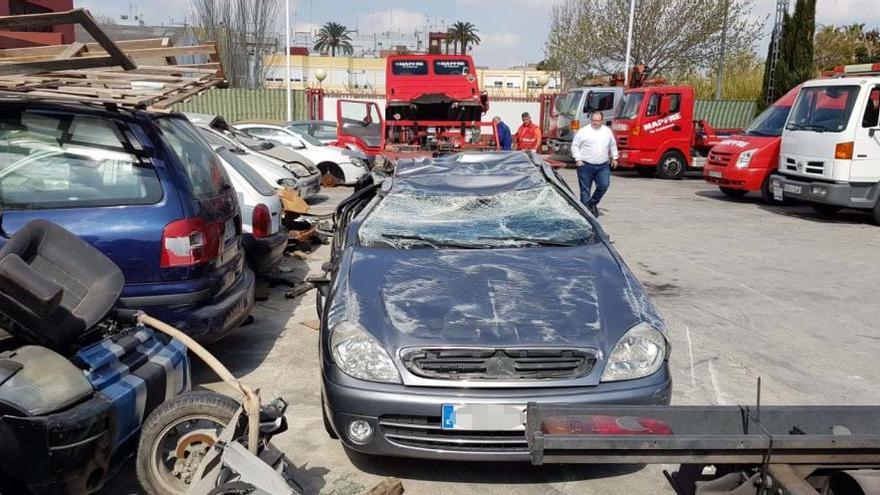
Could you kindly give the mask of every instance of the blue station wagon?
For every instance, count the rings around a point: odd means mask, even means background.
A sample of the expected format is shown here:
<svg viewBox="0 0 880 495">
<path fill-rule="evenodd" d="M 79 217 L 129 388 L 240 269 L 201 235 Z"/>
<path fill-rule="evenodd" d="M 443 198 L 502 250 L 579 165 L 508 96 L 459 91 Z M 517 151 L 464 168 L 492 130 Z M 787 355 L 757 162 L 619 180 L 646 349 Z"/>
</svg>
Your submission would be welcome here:
<svg viewBox="0 0 880 495">
<path fill-rule="evenodd" d="M 41 218 L 57 223 L 96 247 L 121 268 L 126 281 L 120 301 L 121 306 L 141 309 L 184 330 L 202 342 L 214 342 L 239 326 L 253 307 L 254 274 L 245 267 L 241 244 L 241 219 L 235 192 L 216 155 L 198 136 L 194 127 L 183 116 L 81 103 L 69 103 L 0 95 L 0 206 L 2 213 L 2 242 L 31 220 Z"/>
</svg>

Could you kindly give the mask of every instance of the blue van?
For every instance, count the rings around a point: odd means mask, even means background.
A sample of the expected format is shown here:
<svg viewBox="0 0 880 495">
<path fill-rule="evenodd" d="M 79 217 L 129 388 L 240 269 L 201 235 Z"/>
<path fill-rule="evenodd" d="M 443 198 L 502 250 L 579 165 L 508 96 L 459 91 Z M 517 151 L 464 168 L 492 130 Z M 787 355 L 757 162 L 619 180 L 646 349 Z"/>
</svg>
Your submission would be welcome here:
<svg viewBox="0 0 880 495">
<path fill-rule="evenodd" d="M 194 127 L 181 115 L 163 114 L 99 104 L 67 102 L 0 94 L 0 209 L 2 213 L 2 242 L 32 219 L 43 218 L 65 227 L 100 250 L 122 269 L 126 282 L 119 302 L 123 307 L 138 308 L 177 327 L 204 343 L 218 340 L 239 326 L 253 308 L 254 275 L 246 268 L 241 243 L 241 219 L 236 195 L 215 153 L 200 139 Z"/>
</svg>

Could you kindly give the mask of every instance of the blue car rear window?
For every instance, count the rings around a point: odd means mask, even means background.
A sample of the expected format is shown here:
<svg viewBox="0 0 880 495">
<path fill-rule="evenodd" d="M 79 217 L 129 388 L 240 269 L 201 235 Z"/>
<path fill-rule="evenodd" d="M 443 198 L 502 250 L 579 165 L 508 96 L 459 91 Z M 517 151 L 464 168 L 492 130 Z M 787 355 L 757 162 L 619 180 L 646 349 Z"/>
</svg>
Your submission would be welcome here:
<svg viewBox="0 0 880 495">
<path fill-rule="evenodd" d="M 216 196 L 226 189 L 231 189 L 231 184 L 217 157 L 198 135 L 196 129 L 187 121 L 177 118 L 161 118 L 154 121 L 162 133 L 162 136 L 179 160 L 191 184 L 193 196 L 197 199 L 207 198 Z"/>
<path fill-rule="evenodd" d="M 163 196 L 162 189 L 155 171 L 148 160 L 133 153 L 141 145 L 128 141 L 131 135 L 124 122 L 91 116 L 34 110 L 17 109 L 5 108 L 5 115 L 0 118 L 0 208 L 5 210 L 113 206 L 159 203 Z"/>
</svg>

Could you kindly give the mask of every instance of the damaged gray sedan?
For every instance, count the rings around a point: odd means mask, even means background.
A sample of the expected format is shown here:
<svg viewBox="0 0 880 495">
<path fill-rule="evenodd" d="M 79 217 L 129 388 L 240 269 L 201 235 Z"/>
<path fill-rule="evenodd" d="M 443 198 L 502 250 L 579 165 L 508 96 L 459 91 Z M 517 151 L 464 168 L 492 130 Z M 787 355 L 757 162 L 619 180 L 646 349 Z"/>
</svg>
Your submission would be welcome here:
<svg viewBox="0 0 880 495">
<path fill-rule="evenodd" d="M 340 204 L 335 214 L 336 232 L 325 284 L 320 284 L 318 308 L 321 319 L 322 406 L 326 430 L 350 449 L 369 454 L 460 460 L 529 460 L 523 425 L 527 402 L 586 404 L 669 404 L 672 385 L 668 367 L 669 348 L 665 325 L 645 292 L 608 241 L 607 236 L 553 170 L 536 157 L 523 153 L 454 154 L 436 159 L 401 161 L 393 177 L 361 190 Z"/>
</svg>

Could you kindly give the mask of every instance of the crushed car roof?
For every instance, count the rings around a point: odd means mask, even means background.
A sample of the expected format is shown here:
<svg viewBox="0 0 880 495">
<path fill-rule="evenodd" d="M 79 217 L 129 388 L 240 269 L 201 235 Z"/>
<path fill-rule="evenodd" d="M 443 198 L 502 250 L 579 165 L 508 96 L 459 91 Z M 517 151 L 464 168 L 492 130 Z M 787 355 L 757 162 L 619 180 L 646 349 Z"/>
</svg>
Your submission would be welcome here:
<svg viewBox="0 0 880 495">
<path fill-rule="evenodd" d="M 482 153 L 461 153 L 434 158 L 403 160 L 398 162 L 390 193 L 406 193 L 456 195 L 490 195 L 506 191 L 536 188 L 546 186 L 547 181 L 541 168 L 546 165 L 541 158 L 530 153 L 520 152 L 486 152 Z"/>
</svg>

